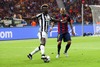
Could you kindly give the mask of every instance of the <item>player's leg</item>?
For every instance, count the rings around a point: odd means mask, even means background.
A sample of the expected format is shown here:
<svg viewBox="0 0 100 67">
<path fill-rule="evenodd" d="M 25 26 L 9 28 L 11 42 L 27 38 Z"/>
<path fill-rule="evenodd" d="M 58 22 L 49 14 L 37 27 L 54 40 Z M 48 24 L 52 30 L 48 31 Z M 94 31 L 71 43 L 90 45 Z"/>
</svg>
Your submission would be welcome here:
<svg viewBox="0 0 100 67">
<path fill-rule="evenodd" d="M 57 54 L 56 58 L 59 58 L 60 56 L 61 44 L 63 42 L 59 41 L 57 47 Z"/>
<path fill-rule="evenodd" d="M 42 57 L 43 56 L 45 56 L 45 49 L 46 39 L 45 38 L 41 38 L 40 49 Z"/>
<path fill-rule="evenodd" d="M 66 43 L 64 54 L 66 54 L 66 56 L 68 56 L 68 52 L 67 54 L 69 47 L 70 49 L 71 41 L 71 37 L 69 33 L 66 33 L 65 35 L 64 42 L 67 42 L 67 45 Z"/>
<path fill-rule="evenodd" d="M 66 56 L 67 58 L 68 56 L 68 49 L 69 49 L 71 45 L 71 41 L 68 41 L 66 47 L 65 45 L 65 49 L 64 53 Z"/>
<path fill-rule="evenodd" d="M 37 47 L 32 51 L 32 52 L 27 55 L 27 56 L 31 61 L 32 59 L 32 55 L 33 55 L 39 51 L 40 49 L 40 47 L 41 45 Z M 39 31 L 38 36 L 40 41 L 40 45 L 42 42 L 41 39 L 42 37 L 40 32 Z"/>
<path fill-rule="evenodd" d="M 45 46 L 47 38 L 47 33 L 45 32 L 43 32 L 39 35 L 41 35 L 40 42 L 40 47 L 41 55 L 41 59 L 43 59 L 44 60 L 46 56 L 45 55 Z"/>
<path fill-rule="evenodd" d="M 32 52 L 27 55 L 27 56 L 31 61 L 32 59 L 32 55 L 33 55 L 39 51 L 40 51 L 40 46 L 39 46 L 35 48 Z M 39 34 L 38 33 L 38 35 L 39 35 Z M 40 36 L 39 37 L 40 39 Z"/>
<path fill-rule="evenodd" d="M 58 38 L 57 39 L 58 43 L 57 48 L 57 54 L 56 58 L 59 58 L 60 57 L 60 53 L 62 40 L 62 35 L 60 34 L 58 34 Z"/>
<path fill-rule="evenodd" d="M 36 48 L 29 54 L 27 56 L 31 61 L 32 59 L 32 55 L 33 55 L 39 51 L 40 50 L 40 46 Z"/>
</svg>

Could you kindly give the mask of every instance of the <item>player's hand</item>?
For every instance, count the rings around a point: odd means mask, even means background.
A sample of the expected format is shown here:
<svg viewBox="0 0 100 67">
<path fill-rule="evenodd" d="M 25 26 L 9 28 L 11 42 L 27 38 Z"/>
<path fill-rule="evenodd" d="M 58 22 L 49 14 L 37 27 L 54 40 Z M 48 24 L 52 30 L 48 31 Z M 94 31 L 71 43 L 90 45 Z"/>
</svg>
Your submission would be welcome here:
<svg viewBox="0 0 100 67">
<path fill-rule="evenodd" d="M 51 32 L 53 28 L 50 28 L 49 32 Z"/>
<path fill-rule="evenodd" d="M 75 36 L 75 34 L 73 30 L 72 31 L 72 35 Z"/>
</svg>

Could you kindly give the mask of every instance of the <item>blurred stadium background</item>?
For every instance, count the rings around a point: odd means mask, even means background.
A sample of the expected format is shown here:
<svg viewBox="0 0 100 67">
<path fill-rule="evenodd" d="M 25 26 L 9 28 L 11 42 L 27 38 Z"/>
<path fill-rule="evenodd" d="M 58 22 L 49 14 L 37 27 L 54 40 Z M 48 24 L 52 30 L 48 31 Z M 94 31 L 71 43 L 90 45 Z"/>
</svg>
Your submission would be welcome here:
<svg viewBox="0 0 100 67">
<path fill-rule="evenodd" d="M 49 13 L 55 15 L 59 14 L 59 5 L 62 6 L 60 5 L 64 5 L 65 9 L 66 7 L 67 13 L 68 13 L 72 16 L 70 17 L 73 18 L 74 24 L 81 24 L 82 21 L 81 16 L 81 8 L 82 0 L 38 0 L 40 1 L 36 0 L 0 0 L 0 20 L 7 18 L 13 18 L 13 17 L 21 19 L 24 18 L 29 18 L 36 14 L 41 12 L 40 10 L 40 6 L 45 3 L 46 3 L 50 6 Z M 93 22 L 92 17 L 91 10 L 89 6 L 90 5 L 100 5 L 100 0 L 85 0 L 84 5 L 84 23 L 87 24 L 92 24 Z M 27 23 L 27 26 L 28 24 L 29 26 L 32 21 L 24 19 Z M 57 4 L 60 2 L 59 1 L 64 3 L 62 4 Z"/>
<path fill-rule="evenodd" d="M 100 37 L 89 37 L 93 35 L 94 35 L 95 30 L 94 27 L 94 22 L 92 12 L 92 10 L 89 5 L 100 5 L 100 0 L 0 0 L 0 67 L 40 67 L 53 67 L 51 66 L 58 67 L 66 67 L 64 66 L 71 67 L 99 67 L 100 65 L 100 55 L 99 57 L 100 51 Z M 55 38 L 57 37 L 57 26 L 56 22 L 55 25 L 52 31 L 48 33 L 48 35 L 49 39 L 48 39 L 46 48 L 46 52 L 51 58 L 51 62 L 47 64 L 44 64 L 42 60 L 40 60 L 40 56 L 39 52 L 35 57 L 34 55 L 34 60 L 30 61 L 26 56 L 28 53 L 29 52 L 39 44 L 39 40 L 38 42 L 37 37 L 38 39 L 37 35 L 39 26 L 37 20 L 30 20 L 31 17 L 36 14 L 41 12 L 40 10 L 40 6 L 45 3 L 46 3 L 50 6 L 49 9 L 49 14 L 53 17 L 54 17 L 59 14 L 59 9 L 60 7 L 64 7 L 66 8 L 66 12 L 71 16 L 73 23 L 75 33 L 77 37 L 72 37 L 72 45 L 70 50 L 69 51 L 69 55 L 70 55 L 67 59 L 62 53 L 62 57 L 59 59 L 57 59 L 55 58 L 56 54 L 56 45 L 57 43 Z M 100 21 L 99 22 L 96 22 L 98 26 L 97 25 L 97 30 L 99 33 L 100 36 Z M 64 46 L 66 45 L 62 45 L 62 50 L 64 50 Z M 83 16 L 82 13 L 82 3 L 83 5 Z M 99 11 L 97 13 L 98 16 L 100 12 L 100 8 Z M 96 15 L 95 17 L 94 15 L 94 19 L 97 19 Z M 80 37 L 82 36 L 87 36 L 85 37 Z M 69 31 L 70 32 L 71 32 L 70 28 Z M 100 17 L 99 16 L 99 21 L 100 19 Z M 63 44 L 65 44 L 64 42 Z M 27 40 L 24 40 L 25 39 Z"/>
<path fill-rule="evenodd" d="M 64 7 L 66 8 L 66 12 L 69 14 L 72 19 L 75 33 L 76 33 L 76 36 L 84 36 L 93 35 L 95 31 L 93 25 L 93 19 L 92 10 L 89 5 L 100 5 L 100 0 L 38 0 L 40 1 L 36 0 L 0 0 L 0 40 L 5 40 L 22 39 L 26 39 L 37 38 L 37 35 L 36 35 L 38 31 L 37 32 L 38 28 L 38 23 L 36 19 L 34 20 L 30 20 L 30 18 L 38 13 L 40 13 L 41 12 L 40 7 L 42 4 L 46 3 L 50 6 L 49 9 L 49 13 L 52 17 L 56 17 L 54 16 L 59 15 L 59 9 L 60 7 Z M 55 26 L 52 32 L 50 34 L 49 32 L 49 37 L 55 37 L 53 38 L 57 37 L 57 26 L 56 26 L 57 24 L 55 23 Z M 97 32 L 98 30 L 100 34 L 100 24 L 98 21 L 99 26 L 97 28 Z M 83 3 L 83 7 L 82 9 L 82 5 Z M 83 12 L 82 14 L 82 10 L 83 8 Z M 32 32 L 33 29 L 34 31 Z M 26 35 L 29 34 L 31 35 Z M 34 29 L 33 28 L 34 26 Z M 70 32 L 70 29 L 69 30 Z M 17 33 L 18 32 L 20 33 Z"/>
</svg>

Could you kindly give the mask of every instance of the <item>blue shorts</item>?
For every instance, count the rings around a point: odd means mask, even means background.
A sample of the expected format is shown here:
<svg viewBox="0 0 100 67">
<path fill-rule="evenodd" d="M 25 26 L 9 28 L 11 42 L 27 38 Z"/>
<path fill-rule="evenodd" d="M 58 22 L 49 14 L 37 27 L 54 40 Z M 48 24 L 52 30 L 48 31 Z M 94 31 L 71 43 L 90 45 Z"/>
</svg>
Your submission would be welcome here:
<svg viewBox="0 0 100 67">
<path fill-rule="evenodd" d="M 58 34 L 57 41 L 62 41 L 62 38 L 64 42 L 71 41 L 71 37 L 69 33 L 67 32 L 68 33 Z"/>
</svg>

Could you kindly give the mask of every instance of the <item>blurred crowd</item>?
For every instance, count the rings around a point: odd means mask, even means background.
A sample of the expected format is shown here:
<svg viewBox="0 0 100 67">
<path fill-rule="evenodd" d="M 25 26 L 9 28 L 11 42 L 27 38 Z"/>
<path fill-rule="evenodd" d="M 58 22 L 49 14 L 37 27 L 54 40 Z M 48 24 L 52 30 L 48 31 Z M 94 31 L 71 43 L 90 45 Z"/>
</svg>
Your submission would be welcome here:
<svg viewBox="0 0 100 67">
<path fill-rule="evenodd" d="M 49 9 L 49 13 L 53 15 L 57 15 L 59 12 L 59 10 L 56 0 L 0 0 L 0 20 L 3 19 L 10 17 L 14 17 L 15 19 L 15 17 L 19 19 L 26 18 L 30 18 L 34 15 L 36 15 L 36 14 L 41 12 L 40 9 L 41 5 L 45 3 L 46 3 L 50 6 Z M 74 22 L 74 23 L 78 24 L 76 23 L 80 23 L 82 22 L 81 13 L 81 4 L 82 4 L 81 0 L 62 0 L 66 8 L 68 14 L 70 15 Z M 84 20 L 86 24 L 88 24 L 92 23 L 92 15 L 91 10 L 89 6 L 90 5 L 96 5 L 94 4 L 99 5 L 100 3 L 100 1 L 98 0 L 91 0 L 93 1 L 89 0 L 85 0 L 84 7 Z M 27 21 L 29 22 L 30 22 L 32 21 Z M 26 21 L 28 20 L 24 20 Z"/>
<path fill-rule="evenodd" d="M 41 5 L 45 3 L 48 3 L 46 4 L 50 5 L 50 7 L 49 11 L 51 12 L 58 7 L 57 6 L 56 0 L 38 0 L 40 1 L 36 0 L 0 0 L 0 17 L 4 18 L 5 17 L 9 16 L 9 17 L 15 14 L 20 14 L 24 17 L 30 17 L 36 14 L 41 12 L 40 9 Z"/>
<path fill-rule="evenodd" d="M 82 14 L 81 11 L 82 13 L 81 9 L 82 11 L 82 0 L 63 0 L 63 2 L 65 6 L 67 11 L 73 19 L 74 21 L 74 23 L 81 23 L 82 21 L 82 16 L 81 18 Z M 84 12 L 83 11 L 84 18 L 84 22 L 85 24 L 89 24 L 93 23 L 92 17 L 91 8 L 90 9 L 89 5 L 100 5 L 100 0 L 83 0 L 84 7 L 83 5 L 84 9 L 83 8 Z"/>
<path fill-rule="evenodd" d="M 50 6 L 49 9 L 49 13 L 51 13 L 58 7 L 56 1 L 57 0 L 38 0 L 40 1 L 36 0 L 0 0 L 0 19 L 4 19 L 10 17 L 14 17 L 14 19 L 16 15 L 16 18 L 20 19 L 25 18 L 30 18 L 34 15 L 36 15 L 36 14 L 41 12 L 40 9 L 42 4 L 46 3 Z M 28 21 L 27 22 L 29 25 L 31 21 L 27 20 L 29 21 L 26 20 L 24 21 Z"/>
</svg>

